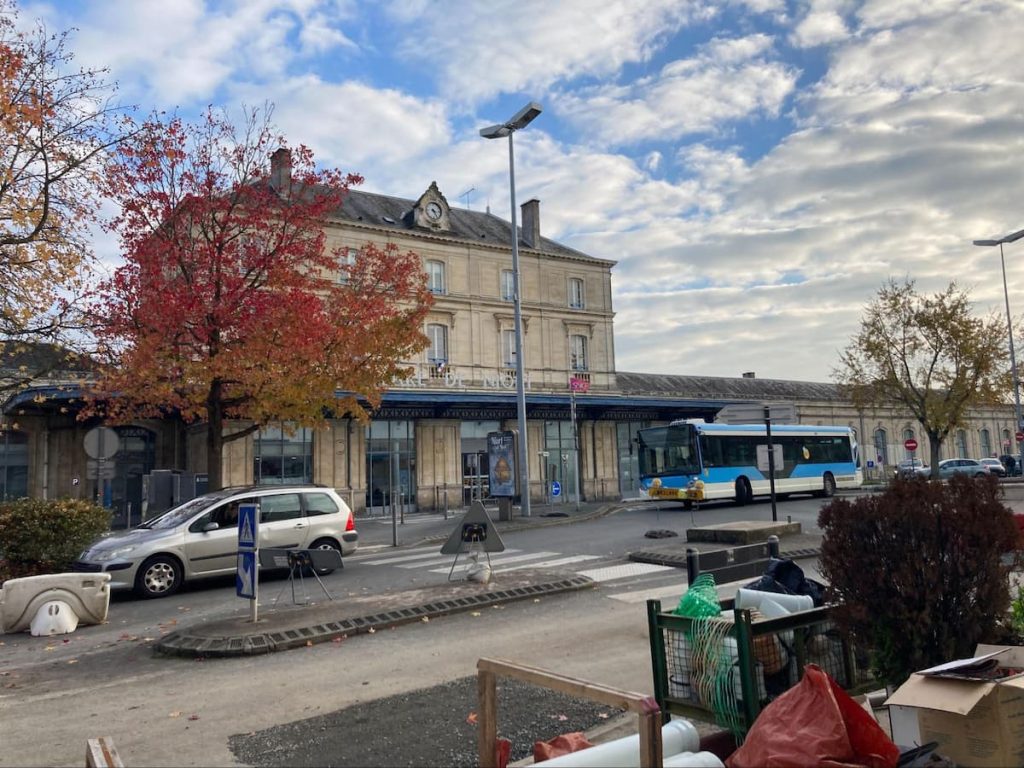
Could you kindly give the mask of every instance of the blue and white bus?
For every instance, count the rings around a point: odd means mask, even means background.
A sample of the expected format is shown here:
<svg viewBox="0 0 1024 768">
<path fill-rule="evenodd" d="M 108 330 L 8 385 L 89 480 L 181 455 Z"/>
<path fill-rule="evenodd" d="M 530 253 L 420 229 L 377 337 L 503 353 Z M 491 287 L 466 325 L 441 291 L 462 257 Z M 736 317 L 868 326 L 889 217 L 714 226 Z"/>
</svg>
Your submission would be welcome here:
<svg viewBox="0 0 1024 768">
<path fill-rule="evenodd" d="M 744 505 L 755 497 L 770 494 L 766 428 L 764 424 L 741 425 L 709 423 L 698 419 L 676 421 L 667 426 L 639 430 L 640 489 L 650 498 L 682 500 L 687 506 L 704 500 L 733 499 Z M 775 494 L 808 493 L 828 497 L 838 488 L 860 487 L 863 478 L 855 436 L 848 427 L 772 424 L 772 441 L 776 458 L 775 475 Z M 782 462 L 778 461 L 781 446 Z"/>
</svg>

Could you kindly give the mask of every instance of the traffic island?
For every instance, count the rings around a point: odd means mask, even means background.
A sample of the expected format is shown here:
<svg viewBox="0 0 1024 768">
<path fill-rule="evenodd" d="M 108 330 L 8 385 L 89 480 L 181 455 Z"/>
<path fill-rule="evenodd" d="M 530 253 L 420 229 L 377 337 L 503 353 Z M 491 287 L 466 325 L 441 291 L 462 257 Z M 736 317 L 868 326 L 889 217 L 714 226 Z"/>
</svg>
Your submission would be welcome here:
<svg viewBox="0 0 1024 768">
<path fill-rule="evenodd" d="M 800 523 L 796 522 L 737 521 L 687 529 L 686 536 L 688 542 L 706 542 L 744 545 L 763 542 L 773 535 L 781 538 L 788 535 L 800 534 L 802 530 Z"/>
<path fill-rule="evenodd" d="M 208 658 L 259 655 L 348 638 L 413 622 L 422 622 L 451 614 L 477 610 L 499 604 L 591 588 L 595 585 L 591 579 L 574 574 L 522 569 L 497 582 L 492 580 L 488 585 L 463 580 L 431 587 L 328 601 L 304 606 L 291 606 L 267 611 L 255 625 L 246 618 L 201 623 L 167 634 L 153 648 L 162 655 Z"/>
</svg>

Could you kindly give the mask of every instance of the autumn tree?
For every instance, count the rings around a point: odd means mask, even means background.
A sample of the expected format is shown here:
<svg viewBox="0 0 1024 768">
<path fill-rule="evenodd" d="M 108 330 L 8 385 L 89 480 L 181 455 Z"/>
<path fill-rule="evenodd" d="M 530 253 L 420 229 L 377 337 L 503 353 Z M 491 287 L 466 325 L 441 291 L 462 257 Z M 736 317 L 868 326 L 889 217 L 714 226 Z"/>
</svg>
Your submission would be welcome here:
<svg viewBox="0 0 1024 768">
<path fill-rule="evenodd" d="M 119 109 L 113 102 L 113 90 L 104 80 L 104 70 L 74 69 L 67 32 L 51 35 L 40 23 L 26 32 L 19 27 L 14 0 L 0 0 L 0 368 L 4 369 L 5 387 L 22 385 L 53 368 L 70 367 L 60 351 L 72 342 L 80 326 L 76 303 L 83 295 L 90 265 L 89 226 L 94 223 L 98 200 L 95 191 L 102 153 L 119 139 Z M 34 354 L 34 348 L 44 348 L 47 354 Z"/>
<path fill-rule="evenodd" d="M 961 425 L 969 408 L 1003 403 L 1011 389 L 1011 375 L 1006 365 L 1007 330 L 1003 320 L 992 314 L 984 318 L 973 315 L 968 293 L 952 283 L 944 290 L 929 297 L 918 293 L 912 280 L 888 281 L 866 308 L 860 330 L 843 353 L 834 376 L 857 407 L 898 405 L 909 409 L 929 439 L 932 477 L 937 477 L 941 446 L 952 430 Z"/>
<path fill-rule="evenodd" d="M 366 417 L 368 408 L 379 406 L 383 387 L 409 372 L 399 364 L 427 346 L 420 328 L 430 300 L 418 255 L 367 243 L 353 260 L 326 243 L 325 230 L 350 185 L 360 183 L 360 177 L 317 168 L 308 148 L 286 149 L 269 122 L 269 110 L 251 110 L 238 130 L 223 116 L 210 109 L 199 123 L 187 124 L 178 118 L 152 117 L 132 138 L 120 145 L 107 168 L 104 189 L 122 211 L 110 224 L 120 235 L 125 263 L 99 289 L 95 306 L 101 344 L 108 366 L 94 393 L 93 407 L 114 420 L 179 413 L 186 421 L 205 421 L 209 488 L 222 487 L 222 454 L 225 443 L 245 437 L 271 421 L 281 420 L 296 426 L 319 426 L 329 417 Z"/>
</svg>

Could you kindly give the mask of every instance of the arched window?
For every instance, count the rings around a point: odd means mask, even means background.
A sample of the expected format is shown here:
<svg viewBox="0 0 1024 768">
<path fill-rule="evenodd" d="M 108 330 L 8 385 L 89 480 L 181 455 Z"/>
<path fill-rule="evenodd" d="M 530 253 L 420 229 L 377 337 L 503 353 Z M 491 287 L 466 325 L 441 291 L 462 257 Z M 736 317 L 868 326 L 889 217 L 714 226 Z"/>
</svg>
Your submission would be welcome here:
<svg viewBox="0 0 1024 768">
<path fill-rule="evenodd" d="M 980 444 L 980 452 L 982 457 L 988 457 L 996 455 L 992 449 L 990 431 L 986 428 L 981 429 L 979 434 Z"/>
<path fill-rule="evenodd" d="M 12 499 L 26 497 L 28 493 L 28 438 L 26 434 L 18 431 L 4 429 L 0 431 L 0 500 Z"/>
<path fill-rule="evenodd" d="M 886 431 L 880 427 L 875 430 L 873 435 L 876 459 L 882 465 L 888 464 L 887 447 L 887 438 Z"/>
<path fill-rule="evenodd" d="M 955 445 L 958 458 L 968 458 L 967 441 L 967 436 L 965 430 L 961 429 L 956 431 Z"/>
</svg>

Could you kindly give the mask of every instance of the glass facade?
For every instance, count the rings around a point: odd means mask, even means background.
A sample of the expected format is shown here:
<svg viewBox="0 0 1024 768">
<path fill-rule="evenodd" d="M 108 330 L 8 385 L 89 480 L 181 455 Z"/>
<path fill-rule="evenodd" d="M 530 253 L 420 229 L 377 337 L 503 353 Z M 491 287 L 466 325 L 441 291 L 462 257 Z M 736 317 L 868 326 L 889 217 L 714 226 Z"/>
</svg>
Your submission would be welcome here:
<svg viewBox="0 0 1024 768">
<path fill-rule="evenodd" d="M 404 510 L 415 506 L 415 423 L 409 420 L 382 420 L 371 422 L 366 428 L 367 484 L 367 496 L 366 503 L 369 513 L 383 513 L 387 509 L 395 508 Z"/>
<path fill-rule="evenodd" d="M 312 430 L 304 428 L 289 429 L 287 424 L 278 423 L 266 426 L 257 433 L 254 442 L 254 466 L 253 475 L 255 483 L 261 485 L 300 484 L 313 482 L 312 471 Z"/>
<path fill-rule="evenodd" d="M 544 445 L 541 458 L 542 470 L 545 492 L 545 497 L 556 503 L 575 502 L 575 496 L 578 465 L 574 438 L 571 421 L 544 421 Z M 559 495 L 554 495 L 554 482 L 558 483 Z"/>
</svg>

